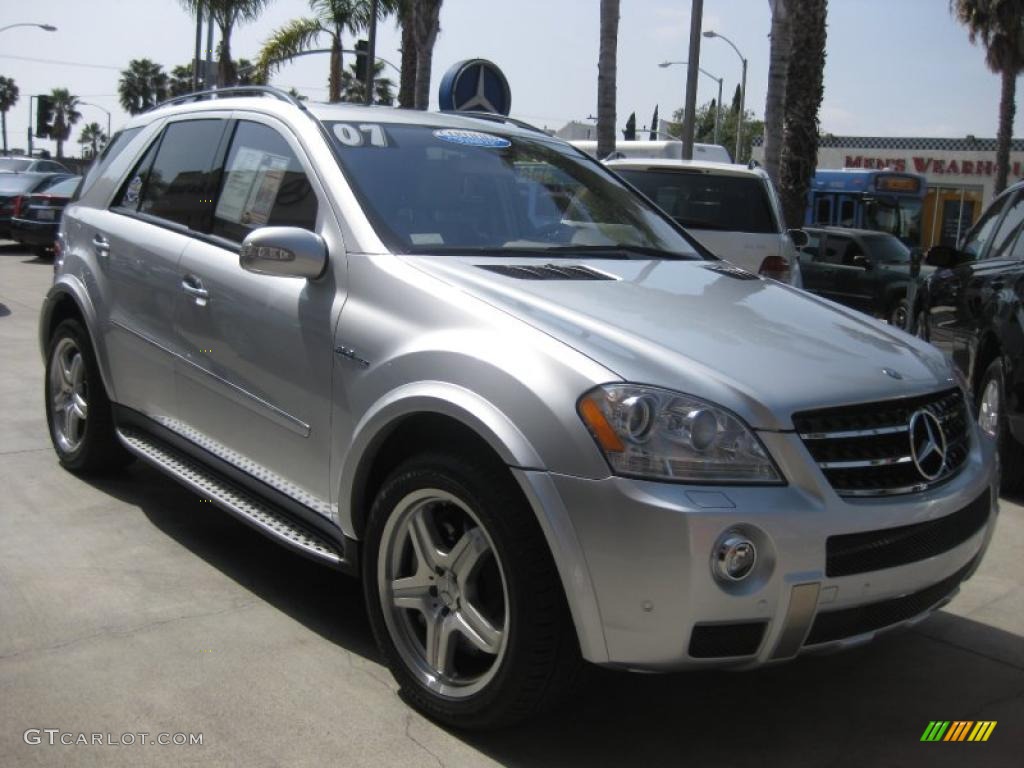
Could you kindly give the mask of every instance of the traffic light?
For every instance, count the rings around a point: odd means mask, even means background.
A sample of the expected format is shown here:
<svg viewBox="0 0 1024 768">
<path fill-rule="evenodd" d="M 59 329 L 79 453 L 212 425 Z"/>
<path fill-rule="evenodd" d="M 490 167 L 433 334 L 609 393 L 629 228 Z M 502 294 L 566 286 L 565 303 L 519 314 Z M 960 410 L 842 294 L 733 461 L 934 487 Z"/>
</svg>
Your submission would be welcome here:
<svg viewBox="0 0 1024 768">
<path fill-rule="evenodd" d="M 43 95 L 38 95 L 36 98 L 36 125 L 35 136 L 38 138 L 46 138 L 50 136 L 54 114 L 53 102 L 50 96 Z"/>
<path fill-rule="evenodd" d="M 356 77 L 359 82 L 365 81 L 367 73 L 368 59 L 368 42 L 365 40 L 358 40 L 355 47 L 356 51 L 356 58 L 355 67 Z"/>
</svg>

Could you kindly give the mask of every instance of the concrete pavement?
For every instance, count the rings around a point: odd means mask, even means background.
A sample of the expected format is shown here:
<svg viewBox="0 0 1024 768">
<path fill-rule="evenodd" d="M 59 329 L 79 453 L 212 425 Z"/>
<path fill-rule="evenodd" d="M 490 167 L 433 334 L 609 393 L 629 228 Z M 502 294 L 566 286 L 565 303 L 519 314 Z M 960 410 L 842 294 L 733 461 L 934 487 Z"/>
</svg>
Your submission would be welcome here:
<svg viewBox="0 0 1024 768">
<path fill-rule="evenodd" d="M 845 654 L 805 660 L 752 673 L 711 673 L 653 676 L 595 671 L 578 698 L 561 713 L 508 731 L 482 735 L 445 731 L 406 708 L 377 656 L 357 583 L 286 552 L 147 467 L 135 465 L 120 476 L 87 481 L 60 470 L 49 443 L 43 416 L 42 365 L 35 341 L 38 310 L 52 267 L 16 245 L 0 241 L 0 765 L 140 765 L 539 766 L 784 765 L 788 766 L 1019 765 L 1024 745 L 1024 508 L 1006 499 L 988 559 L 951 605 L 916 628 Z M 26 729 L 58 729 L 62 733 L 140 734 L 203 734 L 196 745 L 97 745 L 73 745 L 25 744 Z M 982 744 L 922 744 L 919 739 L 929 720 L 998 720 L 989 742 Z"/>
</svg>

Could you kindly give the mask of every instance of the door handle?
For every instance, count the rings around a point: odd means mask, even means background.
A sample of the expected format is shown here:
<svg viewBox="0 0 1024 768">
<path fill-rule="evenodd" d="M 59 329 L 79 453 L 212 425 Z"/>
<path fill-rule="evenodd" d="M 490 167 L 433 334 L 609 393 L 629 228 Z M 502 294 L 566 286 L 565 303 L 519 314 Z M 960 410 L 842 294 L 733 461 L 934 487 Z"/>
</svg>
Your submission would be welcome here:
<svg viewBox="0 0 1024 768">
<path fill-rule="evenodd" d="M 103 235 L 96 233 L 92 239 L 92 243 L 96 256 L 100 258 L 105 258 L 109 256 L 109 242 Z"/>
<path fill-rule="evenodd" d="M 186 275 L 181 282 L 181 286 L 184 291 L 195 298 L 196 305 L 200 306 L 204 306 L 208 303 L 209 297 L 209 292 L 204 288 L 201 280 L 193 275 Z"/>
</svg>

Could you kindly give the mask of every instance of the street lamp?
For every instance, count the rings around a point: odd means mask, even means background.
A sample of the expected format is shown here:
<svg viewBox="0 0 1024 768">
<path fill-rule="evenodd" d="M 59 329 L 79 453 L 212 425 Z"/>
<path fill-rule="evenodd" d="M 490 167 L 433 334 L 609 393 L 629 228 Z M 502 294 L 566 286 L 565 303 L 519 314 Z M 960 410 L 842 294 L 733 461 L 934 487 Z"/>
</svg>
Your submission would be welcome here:
<svg viewBox="0 0 1024 768">
<path fill-rule="evenodd" d="M 2 32 L 12 28 L 26 26 L 37 27 L 49 32 L 57 31 L 57 27 L 49 24 L 29 23 L 16 23 L 0 28 L 0 32 Z"/>
<path fill-rule="evenodd" d="M 742 62 L 742 77 L 740 95 L 739 113 L 737 123 L 736 150 L 735 162 L 740 162 L 740 154 L 742 135 L 742 130 L 745 106 L 745 88 L 747 72 L 747 60 L 742 54 L 734 43 L 726 37 L 719 34 L 712 30 L 703 31 L 703 36 L 709 38 L 717 37 L 728 43 L 736 53 Z"/>
<path fill-rule="evenodd" d="M 107 117 L 107 128 L 106 139 L 109 143 L 111 136 L 111 112 L 105 108 L 97 104 L 84 101 L 79 101 L 79 105 L 85 105 L 94 107 L 106 113 Z"/>
<path fill-rule="evenodd" d="M 713 143 L 718 144 L 719 140 L 719 130 L 721 111 L 723 79 L 716 77 L 705 69 L 698 67 L 699 71 L 718 83 L 718 97 L 715 118 Z M 666 68 L 673 65 L 688 65 L 687 61 L 666 61 L 657 65 L 662 68 Z"/>
</svg>

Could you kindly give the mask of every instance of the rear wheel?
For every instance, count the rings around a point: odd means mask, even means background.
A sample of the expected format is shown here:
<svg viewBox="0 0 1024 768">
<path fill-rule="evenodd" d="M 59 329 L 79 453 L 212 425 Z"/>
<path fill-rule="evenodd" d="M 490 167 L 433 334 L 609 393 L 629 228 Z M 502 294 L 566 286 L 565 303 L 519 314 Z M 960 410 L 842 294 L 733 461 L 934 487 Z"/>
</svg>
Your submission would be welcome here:
<svg viewBox="0 0 1024 768">
<path fill-rule="evenodd" d="M 377 498 L 368 520 L 364 566 L 364 590 L 377 642 L 407 701 L 428 716 L 455 727 L 479 729 L 504 726 L 555 705 L 569 691 L 581 664 L 577 640 L 554 564 L 535 519 L 505 467 L 439 454 L 412 459 L 389 476 Z"/>
<path fill-rule="evenodd" d="M 890 324 L 905 331 L 910 331 L 910 322 L 912 314 L 909 302 L 906 298 L 902 298 L 895 303 L 890 309 L 888 319 Z"/>
<path fill-rule="evenodd" d="M 1005 391 L 1005 373 L 1002 361 L 998 359 L 990 364 L 985 373 L 978 391 L 977 410 L 978 423 L 982 430 L 996 439 L 999 451 L 1002 472 L 1001 487 L 1003 491 L 1018 491 L 1024 488 L 1024 447 L 1012 435 L 1007 421 Z"/>
<path fill-rule="evenodd" d="M 66 319 L 59 324 L 50 339 L 45 376 L 45 406 L 51 440 L 61 464 L 73 472 L 98 472 L 125 466 L 132 457 L 120 444 L 115 434 L 110 402 L 107 397 L 88 335 L 77 319 Z"/>
</svg>

